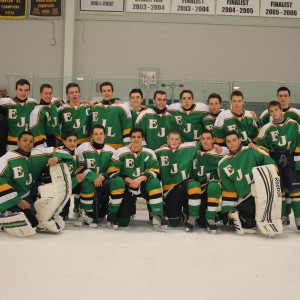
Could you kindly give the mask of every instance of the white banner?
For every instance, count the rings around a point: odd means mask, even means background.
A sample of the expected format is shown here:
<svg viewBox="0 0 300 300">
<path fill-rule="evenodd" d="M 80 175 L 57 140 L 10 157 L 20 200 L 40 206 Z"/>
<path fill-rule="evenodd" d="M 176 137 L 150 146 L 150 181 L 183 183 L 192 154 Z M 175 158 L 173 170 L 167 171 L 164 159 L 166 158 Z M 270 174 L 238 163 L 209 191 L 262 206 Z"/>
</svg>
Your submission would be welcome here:
<svg viewBox="0 0 300 300">
<path fill-rule="evenodd" d="M 172 2 L 171 13 L 184 14 L 197 14 L 214 15 L 215 13 L 215 0 L 172 0 Z"/>
<path fill-rule="evenodd" d="M 219 15 L 226 15 L 245 16 L 259 16 L 259 0 L 216 0 L 216 14 Z"/>
<path fill-rule="evenodd" d="M 142 13 L 170 13 L 171 7 L 171 0 L 127 0 L 127 12 Z"/>
<path fill-rule="evenodd" d="M 107 12 L 123 12 L 124 10 L 124 0 L 103 0 L 99 1 L 87 0 L 81 0 L 80 3 L 80 10 L 83 11 L 88 11 Z"/>
<path fill-rule="evenodd" d="M 300 16 L 300 0 L 280 1 L 261 0 L 261 5 L 260 16 L 267 17 L 271 17 L 290 18 L 299 18 Z"/>
</svg>

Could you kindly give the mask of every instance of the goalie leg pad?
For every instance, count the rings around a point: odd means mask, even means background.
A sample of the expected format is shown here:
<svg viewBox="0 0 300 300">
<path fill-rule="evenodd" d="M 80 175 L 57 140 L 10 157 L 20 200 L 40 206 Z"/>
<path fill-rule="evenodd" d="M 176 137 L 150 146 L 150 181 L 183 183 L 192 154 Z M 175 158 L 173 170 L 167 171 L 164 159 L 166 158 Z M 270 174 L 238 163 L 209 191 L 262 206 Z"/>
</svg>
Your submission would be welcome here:
<svg viewBox="0 0 300 300">
<path fill-rule="evenodd" d="M 283 230 L 282 226 L 281 217 L 281 211 L 282 201 L 280 183 L 280 179 L 277 173 L 274 165 L 266 165 L 252 168 L 254 182 L 251 186 L 251 194 L 255 197 L 256 211 L 256 215 L 255 217 L 257 225 L 262 234 L 269 236 L 273 236 L 277 234 L 281 234 Z"/>
<path fill-rule="evenodd" d="M 33 228 L 23 212 L 18 212 L 14 213 L 8 212 L 6 212 L 3 214 L 0 213 L 0 225 L 8 235 L 16 237 L 25 237 L 35 235 L 36 233 L 35 229 Z"/>
</svg>

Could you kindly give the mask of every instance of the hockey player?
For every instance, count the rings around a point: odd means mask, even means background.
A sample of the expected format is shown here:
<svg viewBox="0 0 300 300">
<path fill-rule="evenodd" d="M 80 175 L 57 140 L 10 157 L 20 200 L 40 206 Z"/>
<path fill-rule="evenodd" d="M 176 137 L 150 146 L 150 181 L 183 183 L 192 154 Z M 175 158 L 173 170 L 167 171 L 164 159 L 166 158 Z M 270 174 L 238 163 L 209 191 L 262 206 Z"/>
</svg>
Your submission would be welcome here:
<svg viewBox="0 0 300 300">
<path fill-rule="evenodd" d="M 143 147 L 142 143 L 144 139 L 144 134 L 142 129 L 138 128 L 133 128 L 130 133 L 130 145 L 118 149 L 114 154 L 108 172 L 113 179 L 110 186 L 111 192 L 111 196 L 109 205 L 108 226 L 116 229 L 119 226 L 125 227 L 129 225 L 130 219 L 136 212 L 136 196 L 144 197 L 150 205 L 153 215 L 152 222 L 155 228 L 164 230 L 167 226 L 168 222 L 163 212 L 162 188 L 159 180 L 158 181 L 159 167 L 155 153 L 151 150 Z"/>
<path fill-rule="evenodd" d="M 179 103 L 174 103 L 168 106 L 168 109 L 175 119 L 177 124 L 178 129 L 181 135 L 182 141 L 185 142 L 198 141 L 203 130 L 203 121 L 205 116 L 208 115 L 209 110 L 207 105 L 203 103 L 194 103 L 194 98 L 192 90 L 182 90 L 180 96 Z"/>
<path fill-rule="evenodd" d="M 34 110 L 30 113 L 30 121 L 29 125 L 30 129 L 34 136 L 34 146 L 41 145 L 49 147 L 57 147 L 59 142 L 55 137 L 60 137 L 60 133 L 59 118 L 57 109 L 61 106 L 61 100 L 53 97 L 53 87 L 49 84 L 42 84 L 40 88 L 40 95 L 41 99 L 39 105 L 35 106 Z"/>
<path fill-rule="evenodd" d="M 164 194 L 165 212 L 168 218 L 170 227 L 186 225 L 186 231 L 194 230 L 196 220 L 199 214 L 201 192 L 200 183 L 193 180 L 192 177 L 192 166 L 193 160 L 198 148 L 198 144 L 195 142 L 188 142 L 181 144 L 181 134 L 177 131 L 171 131 L 168 136 L 168 145 L 155 151 L 157 156 L 160 167 L 160 171 Z"/>
<path fill-rule="evenodd" d="M 80 192 L 80 208 L 78 220 L 81 222 L 76 225 L 83 226 L 89 226 L 95 222 L 94 225 L 96 225 L 98 218 L 103 219 L 107 214 L 110 190 L 109 188 L 111 180 L 108 175 L 107 171 L 111 160 L 111 158 L 115 151 L 111 146 L 105 144 L 106 131 L 103 125 L 98 124 L 98 125 L 93 126 L 91 134 L 92 141 L 84 143 L 77 148 L 79 165 L 84 167 L 83 173 L 87 175 L 86 176 L 81 185 Z"/>
<path fill-rule="evenodd" d="M 143 105 L 142 106 L 143 100 L 143 93 L 141 89 L 136 88 L 131 90 L 129 95 L 130 105 L 130 109 L 132 117 L 132 122 L 134 125 L 139 114 L 143 111 L 147 109 L 147 107 Z"/>
<path fill-rule="evenodd" d="M 257 140 L 257 145 L 268 152 L 275 161 L 278 167 L 281 185 L 281 189 L 283 193 L 282 212 L 282 220 L 284 225 L 286 225 L 292 207 L 294 213 L 297 229 L 300 230 L 300 126 L 296 121 L 286 117 L 280 103 L 276 101 L 271 101 L 268 105 L 268 110 L 272 121 L 262 127 Z M 285 199 L 285 193 L 288 193 L 289 198 Z"/>
<path fill-rule="evenodd" d="M 4 155 L 6 152 L 6 146 L 8 134 L 8 124 L 5 112 L 2 108 L 1 106 L 0 109 L 0 129 L 1 127 L 0 136 L 0 157 Z"/>
<path fill-rule="evenodd" d="M 258 130 L 257 125 L 252 112 L 244 109 L 244 97 L 242 92 L 236 90 L 231 93 L 231 98 L 230 102 L 232 107 L 231 110 L 228 109 L 221 112 L 218 116 L 214 125 L 214 134 L 216 143 L 221 145 L 225 145 L 225 136 L 227 132 L 234 130 L 240 135 L 241 139 L 243 145 L 249 145 L 253 147 L 258 134 Z"/>
<path fill-rule="evenodd" d="M 222 213 L 223 223 L 233 220 L 237 233 L 242 234 L 246 233 L 255 232 L 256 223 L 255 218 L 255 200 L 251 193 L 251 184 L 253 179 L 252 168 L 258 166 L 271 164 L 275 164 L 274 160 L 265 152 L 257 148 L 243 147 L 241 138 L 237 132 L 233 131 L 226 132 L 225 141 L 230 153 L 220 160 L 218 166 L 219 175 L 222 185 Z"/>
<path fill-rule="evenodd" d="M 58 108 L 59 117 L 59 121 L 61 125 L 61 134 L 63 135 L 69 132 L 75 132 L 78 138 L 77 143 L 79 145 L 90 140 L 89 131 L 90 133 L 91 119 L 91 107 L 87 104 L 80 104 L 80 86 L 76 83 L 69 83 L 66 87 L 66 93 L 69 100 L 69 104 L 65 104 Z"/>
<path fill-rule="evenodd" d="M 129 133 L 133 125 L 130 111 L 127 105 L 116 103 L 115 99 L 113 99 L 113 93 L 114 89 L 112 83 L 108 82 L 104 82 L 100 85 L 100 89 L 103 99 L 101 103 L 95 105 L 92 109 L 92 126 L 98 124 L 102 124 L 106 129 L 106 143 L 116 149 L 117 149 L 129 143 Z"/>
<path fill-rule="evenodd" d="M 29 122 L 30 114 L 34 107 L 38 104 L 36 100 L 32 98 L 28 98 L 30 91 L 30 83 L 25 79 L 21 79 L 16 82 L 16 90 L 15 88 L 16 96 L 13 98 L 0 98 L 0 105 L 5 112 L 7 118 L 8 126 L 7 151 L 17 149 L 18 137 L 24 130 L 28 130 L 29 126 Z"/>
<path fill-rule="evenodd" d="M 289 106 L 289 103 L 291 99 L 291 91 L 286 87 L 279 87 L 277 91 L 277 100 L 281 105 L 283 112 L 285 118 L 289 118 L 295 120 L 299 125 L 300 123 L 300 110 L 297 109 Z M 266 124 L 273 120 L 272 119 L 270 115 L 270 113 L 267 108 L 261 115 L 258 122 L 259 124 L 259 128 L 261 128 Z"/>
<path fill-rule="evenodd" d="M 163 91 L 156 91 L 153 98 L 154 107 L 145 110 L 140 113 L 136 121 L 135 126 L 140 128 L 144 130 L 145 136 L 145 143 L 147 147 L 153 150 L 157 149 L 161 146 L 167 143 L 167 137 L 170 131 L 177 130 L 177 125 L 174 117 L 171 115 L 166 106 L 167 102 L 167 94 Z"/>
<path fill-rule="evenodd" d="M 217 171 L 219 162 L 223 157 L 229 153 L 228 148 L 224 147 L 221 147 L 221 151 L 219 155 L 215 150 L 213 144 L 214 140 L 212 132 L 208 130 L 204 130 L 200 137 L 201 146 L 196 155 L 194 161 L 193 171 L 194 173 L 194 179 L 199 182 L 200 181 L 202 194 L 201 195 L 201 204 L 199 217 L 198 224 L 202 227 L 206 227 L 206 225 L 211 232 L 215 233 L 217 228 L 215 221 L 216 219 L 216 213 L 218 208 L 219 202 L 221 195 L 221 188 Z"/>
<path fill-rule="evenodd" d="M 204 129 L 208 130 L 213 131 L 214 124 L 218 116 L 223 109 L 221 109 L 222 105 L 222 99 L 220 95 L 216 93 L 213 93 L 208 96 L 208 98 L 207 102 L 209 109 L 209 114 L 204 117 L 203 119 L 203 123 Z"/>
</svg>

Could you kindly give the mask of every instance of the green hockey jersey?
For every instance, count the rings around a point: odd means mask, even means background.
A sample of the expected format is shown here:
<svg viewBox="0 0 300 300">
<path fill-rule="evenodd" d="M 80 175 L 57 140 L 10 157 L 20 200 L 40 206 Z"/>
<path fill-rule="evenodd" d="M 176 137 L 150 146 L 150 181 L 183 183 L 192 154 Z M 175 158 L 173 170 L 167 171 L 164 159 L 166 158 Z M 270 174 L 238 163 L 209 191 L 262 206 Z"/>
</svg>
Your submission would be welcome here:
<svg viewBox="0 0 300 300">
<path fill-rule="evenodd" d="M 245 110 L 241 117 L 237 117 L 232 111 L 228 109 L 221 112 L 218 116 L 214 126 L 214 134 L 216 143 L 221 145 L 225 145 L 225 136 L 227 132 L 234 130 L 238 133 L 242 140 L 242 145 L 247 145 L 252 142 L 255 142 L 258 134 L 258 130 L 257 125 L 250 111 Z"/>
<path fill-rule="evenodd" d="M 17 145 L 18 136 L 25 130 L 29 130 L 29 126 L 30 114 L 34 108 L 38 103 L 35 99 L 29 98 L 27 100 L 24 104 L 22 104 L 16 100 L 11 98 L 0 98 L 0 105 L 6 113 L 8 125 L 8 133 L 7 144 L 12 145 Z"/>
<path fill-rule="evenodd" d="M 222 199 L 223 203 L 222 206 L 222 210 L 225 212 L 232 210 L 245 198 L 251 194 L 251 184 L 253 180 L 252 168 L 258 166 L 272 164 L 276 165 L 273 159 L 264 151 L 260 149 L 256 148 L 243 147 L 237 154 L 233 155 L 230 154 L 221 159 L 218 165 L 218 169 L 219 175 L 222 185 Z"/>
<path fill-rule="evenodd" d="M 199 144 L 195 142 L 187 142 L 182 144 L 175 150 L 173 150 L 168 146 L 160 148 L 155 151 L 159 164 L 162 183 L 164 193 L 170 189 L 176 185 L 189 178 L 192 178 L 193 174 L 193 160 L 196 154 L 199 147 Z"/>
<path fill-rule="evenodd" d="M 203 103 L 196 103 L 192 105 L 190 110 L 184 110 L 181 103 L 175 103 L 168 106 L 169 111 L 175 119 L 177 124 L 178 129 L 181 134 L 182 142 L 188 142 L 195 141 L 199 140 L 204 127 L 203 122 L 204 117 L 209 114 L 209 110 L 207 105 Z"/>
<path fill-rule="evenodd" d="M 128 105 L 124 104 L 112 104 L 108 105 L 101 103 L 95 105 L 92 109 L 91 113 L 92 115 L 92 126 L 99 124 L 103 125 L 106 129 L 106 136 L 105 140 L 106 144 L 111 146 L 116 149 L 120 148 L 124 145 L 129 144 L 130 140 L 129 139 L 130 130 L 131 130 L 133 126 L 132 121 L 130 110 Z"/>
<path fill-rule="evenodd" d="M 210 113 L 203 118 L 203 125 L 205 130 L 208 130 L 213 131 L 215 122 L 217 118 L 217 117 L 223 109 L 222 108 L 218 115 L 216 115 L 216 116 Z"/>
</svg>

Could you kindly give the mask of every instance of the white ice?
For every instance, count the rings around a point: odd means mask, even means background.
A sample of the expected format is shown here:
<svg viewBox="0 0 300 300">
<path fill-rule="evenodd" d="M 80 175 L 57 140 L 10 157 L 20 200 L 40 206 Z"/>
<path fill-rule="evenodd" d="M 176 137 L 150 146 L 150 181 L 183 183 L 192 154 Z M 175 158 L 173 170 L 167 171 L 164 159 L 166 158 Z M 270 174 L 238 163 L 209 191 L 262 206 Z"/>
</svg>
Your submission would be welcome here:
<svg viewBox="0 0 300 300">
<path fill-rule="evenodd" d="M 10 237 L 4 233 L 0 233 L 1 260 L 0 299 L 5 300 L 27 299 L 52 300 L 68 299 L 72 300 L 113 299 L 132 300 L 139 299 L 143 300 L 196 299 L 208 300 L 212 299 L 271 300 L 296 300 L 300 299 L 300 235 L 296 231 L 295 225 L 291 224 L 281 236 L 269 239 L 259 235 L 238 236 L 233 231 L 225 230 L 213 235 L 199 229 L 192 233 L 186 233 L 183 228 L 169 228 L 166 233 L 153 231 L 146 213 L 140 210 L 130 227 L 116 230 L 108 229 L 102 225 L 96 229 L 75 227 L 72 223 L 67 224 L 65 231 L 60 234 L 38 234 L 32 237 L 23 239 Z"/>
</svg>

